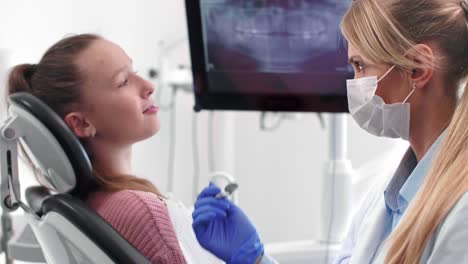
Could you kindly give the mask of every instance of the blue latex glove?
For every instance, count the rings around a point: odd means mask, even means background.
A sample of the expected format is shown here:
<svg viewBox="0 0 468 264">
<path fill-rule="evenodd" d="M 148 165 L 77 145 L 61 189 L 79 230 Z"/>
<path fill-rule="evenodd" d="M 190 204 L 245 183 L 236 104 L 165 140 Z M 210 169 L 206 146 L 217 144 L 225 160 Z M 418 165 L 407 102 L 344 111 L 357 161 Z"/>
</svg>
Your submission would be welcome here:
<svg viewBox="0 0 468 264">
<path fill-rule="evenodd" d="M 260 240 L 255 228 L 243 211 L 229 200 L 225 198 L 215 198 L 216 194 L 220 193 L 220 189 L 211 183 L 199 195 L 195 204 L 195 209 L 192 215 L 194 221 L 192 225 L 198 240 L 201 246 L 229 264 L 253 264 L 264 251 L 263 245 Z"/>
</svg>

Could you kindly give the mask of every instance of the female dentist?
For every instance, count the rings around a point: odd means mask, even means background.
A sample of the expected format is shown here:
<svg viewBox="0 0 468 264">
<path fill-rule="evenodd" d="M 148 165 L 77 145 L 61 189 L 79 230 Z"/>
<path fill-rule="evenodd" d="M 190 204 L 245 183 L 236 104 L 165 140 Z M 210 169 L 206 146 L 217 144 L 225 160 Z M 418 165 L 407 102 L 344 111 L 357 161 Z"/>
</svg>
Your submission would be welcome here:
<svg viewBox="0 0 468 264">
<path fill-rule="evenodd" d="M 468 180 L 468 91 L 459 100 L 460 88 L 465 82 L 468 75 L 468 0 L 354 0 L 342 21 L 342 31 L 348 42 L 349 60 L 355 71 L 355 79 L 347 82 L 350 114 L 361 127 L 374 135 L 409 140 L 410 146 L 393 177 L 381 188 L 370 194 L 357 213 L 336 263 L 466 263 L 468 259 Z M 220 190 L 211 183 L 198 197 L 193 214 L 193 226 L 198 240 L 203 247 L 228 263 L 275 263 L 271 258 L 264 254 L 263 245 L 253 225 L 244 213 L 232 203 L 228 209 L 216 196 Z"/>
</svg>

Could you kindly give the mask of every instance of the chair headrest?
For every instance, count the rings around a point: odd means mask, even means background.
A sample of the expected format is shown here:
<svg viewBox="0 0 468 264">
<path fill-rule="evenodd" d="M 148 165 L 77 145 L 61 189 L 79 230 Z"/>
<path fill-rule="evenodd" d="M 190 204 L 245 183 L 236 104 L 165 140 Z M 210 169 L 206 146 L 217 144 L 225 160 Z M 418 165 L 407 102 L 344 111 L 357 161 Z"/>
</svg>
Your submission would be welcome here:
<svg viewBox="0 0 468 264">
<path fill-rule="evenodd" d="M 78 139 L 59 115 L 38 98 L 31 94 L 21 92 L 10 95 L 8 99 L 10 106 L 10 113 L 15 115 L 21 119 L 21 126 L 20 136 L 22 141 L 26 146 L 34 157 L 40 168 L 42 176 L 37 177 L 41 184 L 60 193 L 69 192 L 74 195 L 80 195 L 89 191 L 89 187 L 94 183 L 94 179 L 91 162 L 85 150 Z"/>
</svg>

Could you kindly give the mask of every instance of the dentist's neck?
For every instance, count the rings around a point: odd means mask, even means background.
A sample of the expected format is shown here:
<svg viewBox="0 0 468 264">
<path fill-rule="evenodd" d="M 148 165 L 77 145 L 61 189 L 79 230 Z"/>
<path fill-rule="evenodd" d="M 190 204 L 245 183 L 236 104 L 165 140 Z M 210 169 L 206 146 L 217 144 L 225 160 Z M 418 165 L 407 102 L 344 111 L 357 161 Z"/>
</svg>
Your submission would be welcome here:
<svg viewBox="0 0 468 264">
<path fill-rule="evenodd" d="M 415 154 L 418 161 L 420 161 L 424 156 L 433 144 L 448 126 L 455 110 L 456 104 L 456 100 L 446 95 L 438 94 L 434 94 L 425 96 L 425 100 L 411 106 L 412 110 L 411 112 L 410 131 L 410 144 Z"/>
</svg>

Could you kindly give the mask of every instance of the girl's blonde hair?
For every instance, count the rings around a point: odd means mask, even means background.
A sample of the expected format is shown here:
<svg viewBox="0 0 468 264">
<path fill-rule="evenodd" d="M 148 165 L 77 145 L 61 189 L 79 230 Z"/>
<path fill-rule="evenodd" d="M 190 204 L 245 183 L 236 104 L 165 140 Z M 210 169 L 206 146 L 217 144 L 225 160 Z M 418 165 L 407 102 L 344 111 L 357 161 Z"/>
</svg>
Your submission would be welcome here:
<svg viewBox="0 0 468 264">
<path fill-rule="evenodd" d="M 409 71 L 415 68 L 434 67 L 444 72 L 447 81 L 458 86 L 465 83 L 468 72 L 468 33 L 467 20 L 468 6 L 465 1 L 455 0 L 355 0 L 341 22 L 342 32 L 350 44 L 362 55 L 373 63 L 395 65 L 402 70 Z M 458 104 L 437 157 L 421 188 L 407 210 L 405 217 L 387 240 L 390 248 L 384 263 L 399 264 L 418 263 L 426 245 L 438 226 L 457 202 L 468 190 L 468 93 L 465 86 L 465 92 Z M 408 52 L 416 52 L 415 44 L 435 42 L 441 50 L 442 56 L 434 60 L 425 54 L 419 54 L 424 60 L 418 63 L 406 56 Z M 457 95 L 457 90 L 447 91 L 450 95 Z"/>
</svg>

